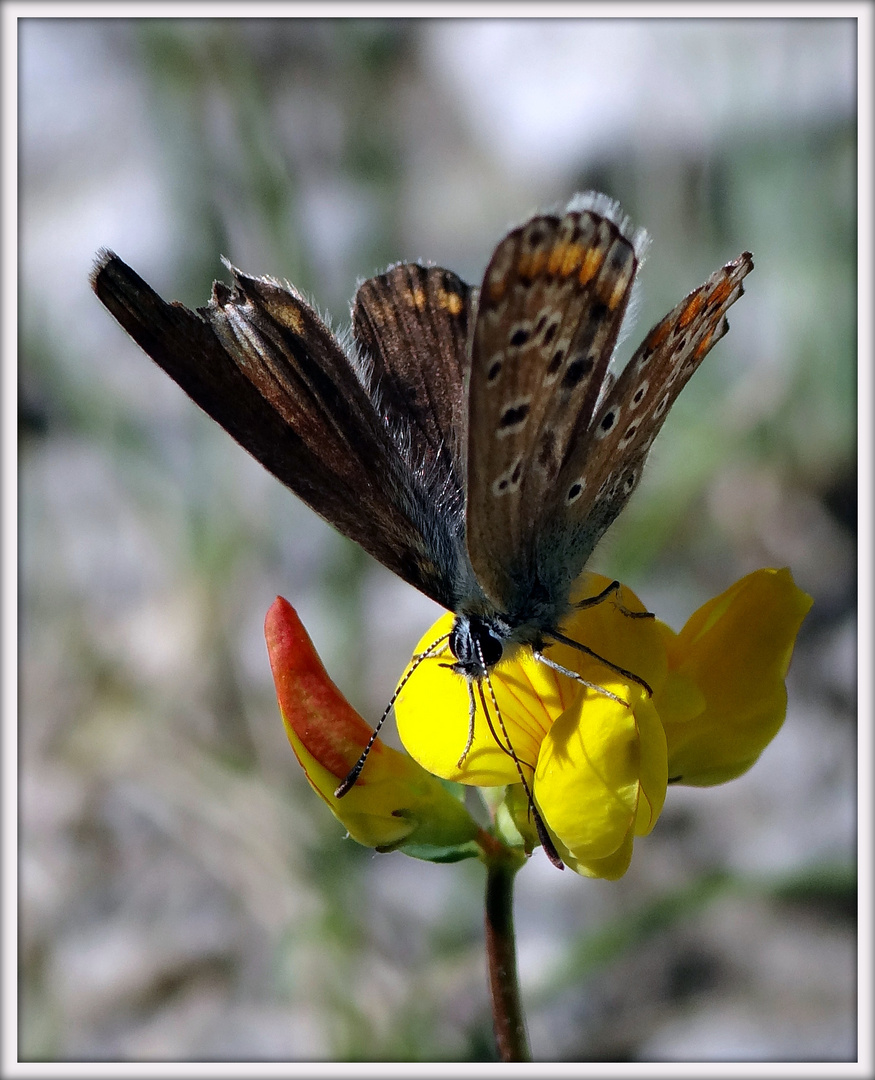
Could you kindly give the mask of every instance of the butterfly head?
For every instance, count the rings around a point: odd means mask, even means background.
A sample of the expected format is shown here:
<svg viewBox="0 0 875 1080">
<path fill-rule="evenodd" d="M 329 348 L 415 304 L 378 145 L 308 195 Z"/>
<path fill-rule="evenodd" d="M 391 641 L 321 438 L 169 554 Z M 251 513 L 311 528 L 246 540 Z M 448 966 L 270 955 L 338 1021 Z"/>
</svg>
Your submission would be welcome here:
<svg viewBox="0 0 875 1080">
<path fill-rule="evenodd" d="M 456 618 L 449 639 L 449 647 L 457 662 L 451 666 L 453 670 L 469 679 L 481 679 L 502 659 L 508 639 L 508 627 L 492 619 L 478 615 L 459 614 Z"/>
</svg>

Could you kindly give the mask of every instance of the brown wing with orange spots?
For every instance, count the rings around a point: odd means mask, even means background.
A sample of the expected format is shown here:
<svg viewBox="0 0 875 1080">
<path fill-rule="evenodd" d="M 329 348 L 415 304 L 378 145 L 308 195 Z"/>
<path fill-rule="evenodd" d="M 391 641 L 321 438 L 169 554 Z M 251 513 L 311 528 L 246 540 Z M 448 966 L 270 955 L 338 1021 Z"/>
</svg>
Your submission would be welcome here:
<svg viewBox="0 0 875 1080">
<path fill-rule="evenodd" d="M 469 556 L 478 579 L 490 599 L 506 612 L 534 587 L 537 529 L 575 430 L 589 426 L 621 324 L 637 268 L 643 234 L 633 232 L 606 199 L 600 206 L 566 213 L 563 217 L 539 216 L 509 234 L 497 247 L 484 276 L 474 331 L 468 419 L 466 533 Z"/>
<path fill-rule="evenodd" d="M 209 305 L 194 312 L 178 303 L 167 304 L 116 255 L 103 251 L 92 274 L 92 283 L 97 296 L 133 339 L 220 425 L 266 468 L 328 522 L 409 583 L 444 605 L 453 605 L 459 530 L 433 512 L 433 502 L 411 474 L 396 443 L 378 416 L 347 355 L 314 310 L 287 284 L 265 277 L 250 277 L 233 268 L 234 288 L 215 282 Z"/>
<path fill-rule="evenodd" d="M 712 347 L 729 330 L 725 312 L 743 293 L 742 279 L 754 268 L 751 254 L 746 252 L 716 272 L 652 329 L 615 383 L 588 429 L 579 429 L 560 472 L 555 489 L 556 506 L 548 513 L 545 543 L 563 547 L 569 578 L 576 577 L 598 540 L 618 514 L 639 482 L 644 460 L 675 399 Z"/>
<path fill-rule="evenodd" d="M 424 267 L 417 264 L 399 264 L 361 284 L 353 305 L 353 329 L 356 340 L 365 351 L 369 367 L 365 377 L 377 409 L 402 443 L 407 439 L 412 468 L 428 472 L 432 485 L 447 485 L 461 511 L 463 480 L 461 465 L 465 418 L 464 379 L 469 365 L 468 334 L 474 291 L 454 273 L 438 267 Z"/>
</svg>

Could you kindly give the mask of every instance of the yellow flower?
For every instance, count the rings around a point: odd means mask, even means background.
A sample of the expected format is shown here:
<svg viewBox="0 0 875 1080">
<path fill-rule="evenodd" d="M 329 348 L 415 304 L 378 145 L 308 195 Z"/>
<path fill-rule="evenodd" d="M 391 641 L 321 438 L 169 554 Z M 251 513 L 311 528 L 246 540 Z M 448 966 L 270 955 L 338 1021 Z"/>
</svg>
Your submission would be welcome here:
<svg viewBox="0 0 875 1080">
<path fill-rule="evenodd" d="M 651 831 L 661 811 L 669 778 L 692 784 L 720 783 L 747 770 L 781 726 L 786 710 L 785 679 L 795 637 L 812 600 L 794 586 L 789 570 L 762 570 L 748 576 L 694 614 L 680 635 L 655 619 L 630 616 L 645 609 L 628 588 L 595 606 L 578 610 L 563 627 L 564 633 L 645 682 L 653 693 L 599 661 L 565 645 L 550 646 L 547 655 L 600 689 L 590 689 L 533 659 L 529 650 L 519 649 L 495 668 L 482 692 L 491 718 L 491 730 L 478 690 L 473 743 L 461 761 L 468 738 L 469 711 L 467 683 L 447 667 L 447 655 L 433 655 L 422 661 L 399 695 L 395 710 L 404 747 L 431 773 L 464 783 L 485 786 L 521 784 L 517 764 L 499 743 L 510 743 L 539 813 L 563 862 L 581 874 L 612 879 L 621 876 L 629 865 L 634 837 Z M 516 793 L 508 802 L 521 834 L 526 835 L 527 802 Z M 421 641 L 417 651 L 421 652 L 452 627 L 452 616 L 444 616 Z M 589 575 L 586 595 L 596 595 L 609 581 Z"/>
<path fill-rule="evenodd" d="M 701 607 L 677 635 L 661 623 L 670 677 L 653 699 L 664 724 L 668 745 L 670 779 L 692 786 L 716 785 L 736 777 L 750 768 L 780 728 L 786 712 L 787 696 L 785 682 L 797 634 L 813 600 L 795 586 L 789 569 L 765 569 L 750 574 Z"/>
<path fill-rule="evenodd" d="M 410 854 L 435 861 L 449 861 L 478 854 L 472 842 L 479 830 L 463 805 L 436 779 L 409 757 L 375 740 L 358 781 L 340 800 L 333 793 L 358 760 L 373 730 L 353 709 L 329 679 L 294 609 L 279 596 L 266 614 L 265 633 L 280 709 L 288 738 L 310 784 L 359 843 L 385 851 L 401 847 Z"/>
</svg>

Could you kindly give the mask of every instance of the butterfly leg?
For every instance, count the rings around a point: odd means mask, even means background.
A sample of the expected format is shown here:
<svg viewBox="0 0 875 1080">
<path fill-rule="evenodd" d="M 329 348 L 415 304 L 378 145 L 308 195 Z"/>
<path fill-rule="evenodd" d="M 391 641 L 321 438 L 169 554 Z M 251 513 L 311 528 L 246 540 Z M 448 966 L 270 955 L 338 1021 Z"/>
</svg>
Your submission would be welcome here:
<svg viewBox="0 0 875 1080">
<path fill-rule="evenodd" d="M 597 595 L 585 598 L 575 603 L 574 607 L 579 610 L 587 609 L 598 605 L 606 600 L 615 593 L 619 594 L 621 584 L 618 580 L 614 580 Z M 631 618 L 654 618 L 655 614 L 647 611 L 643 612 L 632 611 L 623 604 L 618 595 L 615 602 L 621 613 Z"/>
<path fill-rule="evenodd" d="M 469 727 L 466 745 L 457 763 L 457 768 L 461 768 L 472 746 L 474 737 L 476 712 L 476 702 L 472 683 L 469 681 L 467 685 L 469 697 Z"/>
<path fill-rule="evenodd" d="M 551 631 L 550 636 L 561 643 L 584 653 L 618 674 L 641 686 L 651 698 L 653 694 L 652 688 L 646 681 L 632 672 L 608 660 L 584 645 L 569 638 L 557 631 Z M 536 658 L 584 683 L 609 697 L 615 697 L 602 688 L 592 686 L 575 673 L 568 671 L 546 657 L 543 653 L 535 651 Z M 619 701 L 623 699 L 614 698 Z"/>
<path fill-rule="evenodd" d="M 484 679 L 478 680 L 477 687 L 483 709 L 492 735 L 497 745 L 512 758 L 516 766 L 520 781 L 526 794 L 530 815 L 535 824 L 537 835 L 548 859 L 555 867 L 562 870 L 564 866 L 542 818 L 535 805 L 531 786 L 526 780 L 522 768 L 523 763 L 514 751 L 500 712 L 492 684 L 487 673 Z M 491 720 L 483 688 L 483 681 L 487 683 L 501 733 L 507 745 L 503 744 L 496 731 Z M 474 701 L 473 686 L 469 683 L 472 705 Z M 473 734 L 473 713 L 472 715 L 472 736 Z"/>
<path fill-rule="evenodd" d="M 619 703 L 628 708 L 630 704 L 612 692 L 601 686 L 583 679 L 579 674 L 561 665 L 547 656 L 541 650 L 533 649 L 533 655 L 538 661 L 594 691 Z M 625 675 L 635 678 L 623 669 L 616 668 L 617 671 Z M 605 661 L 608 667 L 614 668 L 614 666 Z M 600 660 L 601 658 L 592 653 L 593 656 Z M 568 644 L 576 644 L 569 641 Z"/>
</svg>

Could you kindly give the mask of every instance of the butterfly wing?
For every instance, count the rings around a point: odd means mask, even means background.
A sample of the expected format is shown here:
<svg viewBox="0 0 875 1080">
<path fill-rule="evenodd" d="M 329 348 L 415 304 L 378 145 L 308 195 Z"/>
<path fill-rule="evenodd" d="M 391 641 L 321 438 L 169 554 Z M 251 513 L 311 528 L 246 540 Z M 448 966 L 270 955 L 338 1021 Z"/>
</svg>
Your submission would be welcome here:
<svg viewBox="0 0 875 1080">
<path fill-rule="evenodd" d="M 430 514 L 426 496 L 406 472 L 401 455 L 349 361 L 319 317 L 293 289 L 269 278 L 251 278 L 234 269 L 235 289 L 216 282 L 210 304 L 196 313 L 178 303 L 167 304 L 116 255 L 102 252 L 91 277 L 95 293 L 122 326 L 183 390 L 264 466 L 326 520 L 409 583 L 445 606 L 452 601 L 454 546 L 439 520 Z"/>
<path fill-rule="evenodd" d="M 469 556 L 481 586 L 500 610 L 514 614 L 537 587 L 538 526 L 575 431 L 588 424 L 594 412 L 626 308 L 644 240 L 643 233 L 633 233 L 611 202 L 601 196 L 601 202 L 560 216 L 540 215 L 509 234 L 497 247 L 484 276 L 474 332 L 468 424 L 466 529 Z"/>
<path fill-rule="evenodd" d="M 360 285 L 353 307 L 353 333 L 365 352 L 366 380 L 379 412 L 391 429 L 400 431 L 408 441 L 411 467 L 422 472 L 430 489 L 443 504 L 444 511 L 457 518 L 460 530 L 464 487 L 461 465 L 464 426 L 466 422 L 464 381 L 469 366 L 468 337 L 475 291 L 453 273 L 438 267 L 425 267 L 415 264 L 399 264 Z"/>
<path fill-rule="evenodd" d="M 553 503 L 545 509 L 539 560 L 560 570 L 569 585 L 577 577 L 601 536 L 621 511 L 640 480 L 646 456 L 675 399 L 713 346 L 728 331 L 727 310 L 743 293 L 742 281 L 753 268 L 752 256 L 746 252 L 713 274 L 703 285 L 693 291 L 650 331 L 599 407 L 591 423 L 577 430 L 555 484 Z"/>
</svg>

